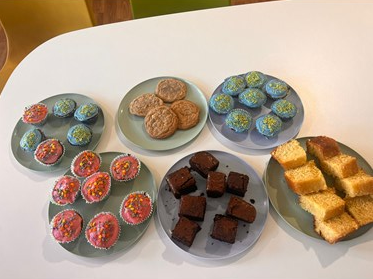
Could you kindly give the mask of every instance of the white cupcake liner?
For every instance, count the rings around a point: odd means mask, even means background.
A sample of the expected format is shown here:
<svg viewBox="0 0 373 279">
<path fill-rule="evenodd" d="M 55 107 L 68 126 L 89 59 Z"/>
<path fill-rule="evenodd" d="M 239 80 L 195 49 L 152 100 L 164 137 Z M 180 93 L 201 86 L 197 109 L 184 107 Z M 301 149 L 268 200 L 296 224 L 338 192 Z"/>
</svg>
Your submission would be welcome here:
<svg viewBox="0 0 373 279">
<path fill-rule="evenodd" d="M 131 154 L 127 153 L 123 153 L 115 157 L 112 161 L 110 165 L 110 174 L 112 178 L 116 181 L 123 182 L 127 182 L 135 179 L 139 174 L 141 170 L 141 161 L 135 156 Z M 135 159 L 138 163 L 138 170 L 134 177 L 129 178 L 125 179 L 116 179 L 112 171 L 113 164 L 114 164 L 116 160 L 123 158 L 124 157 L 131 157 Z"/>
<path fill-rule="evenodd" d="M 111 177 L 109 173 L 107 172 L 96 172 L 86 178 L 81 184 L 81 186 L 80 190 L 82 198 L 84 199 L 87 204 L 94 204 L 102 201 L 108 198 L 110 194 L 111 190 Z M 99 173 L 103 173 L 108 175 L 109 179 L 108 190 L 106 194 L 107 195 L 102 196 L 100 200 L 96 201 L 88 201 L 86 197 L 83 192 L 84 186 L 88 180 Z"/>
<path fill-rule="evenodd" d="M 56 205 L 64 207 L 62 206 L 64 206 L 72 204 L 76 201 L 80 194 L 81 182 L 76 177 L 69 175 L 64 175 L 60 177 L 54 182 L 52 189 L 51 187 L 50 196 L 50 202 Z M 75 195 L 73 203 L 60 204 L 56 202 L 53 198 L 53 192 L 56 185 L 59 181 L 61 179 L 65 177 L 67 177 L 72 179 L 76 179 L 78 181 L 79 185 L 78 189 Z"/>
<path fill-rule="evenodd" d="M 64 244 L 70 243 L 78 239 L 84 230 L 84 219 L 82 214 L 78 211 L 74 209 L 65 209 L 56 214 L 52 219 L 49 225 L 50 230 L 50 234 L 53 240 L 55 240 L 57 243 Z M 69 241 L 60 241 L 55 238 L 53 234 L 53 224 L 57 215 L 64 213 L 62 212 L 66 212 L 68 211 L 73 211 L 79 215 L 82 219 L 82 224 L 80 233 L 73 239 Z"/>
<path fill-rule="evenodd" d="M 74 157 L 70 166 L 70 170 L 73 175 L 78 178 L 86 178 L 89 176 L 79 176 L 79 175 L 75 173 L 74 169 L 74 165 L 76 161 L 83 153 L 87 152 L 91 152 L 95 154 L 99 159 L 99 166 L 98 170 L 91 174 L 91 175 L 99 171 L 100 168 L 102 163 L 102 157 L 97 153 L 91 150 L 85 150 L 79 153 Z"/>
<path fill-rule="evenodd" d="M 59 164 L 62 160 L 65 154 L 66 149 L 62 142 L 59 140 L 55 138 L 50 138 L 52 139 L 47 139 L 43 141 L 39 144 L 34 152 L 34 157 L 35 161 L 36 161 L 40 164 L 44 166 L 51 167 Z M 56 162 L 52 164 L 46 164 L 39 160 L 36 155 L 36 151 L 38 150 L 39 146 L 43 144 L 48 141 L 54 141 L 52 140 L 58 141 L 62 147 L 62 153 Z"/>
<path fill-rule="evenodd" d="M 26 120 L 24 118 L 24 113 L 23 113 L 22 117 L 22 121 L 26 124 L 28 124 L 33 125 L 38 127 L 43 126 L 46 122 L 49 114 L 49 110 L 47 106 L 43 103 L 35 103 L 37 104 L 27 105 L 29 106 L 25 107 L 24 112 L 28 110 L 33 106 L 38 105 L 39 105 L 43 106 L 47 108 L 47 113 L 45 117 L 45 118 L 40 121 L 36 123 L 30 123 Z"/>
<path fill-rule="evenodd" d="M 153 200 L 149 194 L 145 191 L 134 191 L 125 196 L 126 197 L 122 200 L 121 205 L 119 211 L 119 215 L 124 222 L 128 225 L 132 226 L 136 226 L 142 224 L 152 216 L 154 208 L 153 204 Z M 150 200 L 151 209 L 149 215 L 140 222 L 135 224 L 133 223 L 131 223 L 124 219 L 122 215 L 122 212 L 125 202 L 131 194 L 142 194 L 148 197 Z"/>
</svg>

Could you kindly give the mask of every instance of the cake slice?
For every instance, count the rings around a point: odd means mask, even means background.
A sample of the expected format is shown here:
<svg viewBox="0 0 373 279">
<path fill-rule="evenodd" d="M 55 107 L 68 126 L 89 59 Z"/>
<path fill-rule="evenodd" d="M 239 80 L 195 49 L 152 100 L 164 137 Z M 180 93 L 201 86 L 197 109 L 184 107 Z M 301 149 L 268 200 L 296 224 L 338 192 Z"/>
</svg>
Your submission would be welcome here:
<svg viewBox="0 0 373 279">
<path fill-rule="evenodd" d="M 301 146 L 298 141 L 293 139 L 281 145 L 274 149 L 271 153 L 272 157 L 286 170 L 294 168 L 299 167 L 305 164 L 307 160 L 306 152 L 305 151 Z"/>
<path fill-rule="evenodd" d="M 171 237 L 174 239 L 187 246 L 190 247 L 193 243 L 197 233 L 201 230 L 201 228 L 198 223 L 192 221 L 185 217 L 180 217 L 180 218 L 172 231 Z"/>
<path fill-rule="evenodd" d="M 248 223 L 252 223 L 255 221 L 256 217 L 256 211 L 255 207 L 251 204 L 240 198 L 235 196 L 231 196 L 226 211 L 226 215 L 237 219 Z"/>
<path fill-rule="evenodd" d="M 347 198 L 346 201 L 346 208 L 349 214 L 356 220 L 360 227 L 373 222 L 373 197 L 369 195 L 365 195 L 367 196 L 362 196 L 351 198 Z"/>
<path fill-rule="evenodd" d="M 326 190 L 327 186 L 324 178 L 320 170 L 319 170 L 312 159 L 303 166 L 285 171 L 284 175 L 288 185 L 295 193 L 299 195 L 303 195 L 317 192 L 321 190 Z"/>
<path fill-rule="evenodd" d="M 175 197 L 176 199 L 180 199 L 181 195 L 185 195 L 195 191 L 197 190 L 196 181 L 193 176 L 192 176 L 188 167 L 183 167 L 170 174 L 166 176 L 166 181 L 169 186 L 171 191 Z"/>
<path fill-rule="evenodd" d="M 319 159 L 321 161 L 323 161 L 333 157 L 341 154 L 340 148 L 337 142 L 333 139 L 329 137 L 323 136 L 317 136 L 306 141 L 307 152 L 313 155 Z"/>
<path fill-rule="evenodd" d="M 334 177 L 339 178 L 345 178 L 356 174 L 359 170 L 356 157 L 350 156 L 345 154 L 341 154 L 333 157 L 320 162 L 321 169 L 326 173 Z"/>
<path fill-rule="evenodd" d="M 336 179 L 336 186 L 347 194 L 347 196 L 352 197 L 368 195 L 373 195 L 373 177 L 367 174 L 362 170 L 360 169 L 357 174 L 354 175 L 346 178 L 340 179 Z"/>
</svg>

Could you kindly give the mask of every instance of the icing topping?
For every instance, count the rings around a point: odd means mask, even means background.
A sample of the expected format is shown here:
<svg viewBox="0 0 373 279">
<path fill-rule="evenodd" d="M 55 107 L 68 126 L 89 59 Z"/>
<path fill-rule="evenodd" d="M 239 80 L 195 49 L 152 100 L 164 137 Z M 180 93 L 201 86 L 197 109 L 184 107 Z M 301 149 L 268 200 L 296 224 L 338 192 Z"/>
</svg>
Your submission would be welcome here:
<svg viewBox="0 0 373 279">
<path fill-rule="evenodd" d="M 268 137 L 272 137 L 279 133 L 281 130 L 282 126 L 282 122 L 277 116 L 273 115 L 266 115 L 259 117 L 256 122 L 256 127 L 259 132 L 264 135 Z"/>
<path fill-rule="evenodd" d="M 152 212 L 152 202 L 149 196 L 144 192 L 136 192 L 128 195 L 124 200 L 121 207 L 121 216 L 126 223 L 135 224 L 139 224 L 146 220 L 150 216 Z"/>
<path fill-rule="evenodd" d="M 104 212 L 97 215 L 88 223 L 86 231 L 86 237 L 89 242 L 95 247 L 107 249 L 114 245 L 119 237 L 120 229 L 119 223 L 116 217 L 111 213 L 107 212 L 107 213 Z"/>
<path fill-rule="evenodd" d="M 71 127 L 68 132 L 67 137 L 69 142 L 74 145 L 84 145 L 88 144 L 91 141 L 92 137 L 92 133 L 90 128 L 83 124 L 79 124 Z"/>
<path fill-rule="evenodd" d="M 280 117 L 285 118 L 291 118 L 295 116 L 297 112 L 297 109 L 295 105 L 287 100 L 282 99 L 274 102 L 271 107 L 272 111 Z"/>
<path fill-rule="evenodd" d="M 46 118 L 48 113 L 48 109 L 46 105 L 41 103 L 40 103 L 29 106 L 25 109 L 22 120 L 23 120 L 23 122 L 31 124 L 37 124 L 41 122 Z"/>
<path fill-rule="evenodd" d="M 47 165 L 55 164 L 62 156 L 64 152 L 64 149 L 61 143 L 56 139 L 49 139 L 40 143 L 35 151 L 34 156 L 35 154 L 35 159 L 44 164 Z"/>
<path fill-rule="evenodd" d="M 89 203 L 98 202 L 104 199 L 108 194 L 110 189 L 111 183 L 110 175 L 106 172 L 97 172 L 88 177 L 83 183 L 82 190 L 82 194 L 85 200 Z"/>
<path fill-rule="evenodd" d="M 80 184 L 79 180 L 71 176 L 66 175 L 57 180 L 54 187 L 53 186 L 52 194 L 52 198 L 55 203 L 61 205 L 72 204 L 75 200 L 80 189 Z"/>
<path fill-rule="evenodd" d="M 74 116 L 77 120 L 82 121 L 87 120 L 97 115 L 98 111 L 98 107 L 96 104 L 92 103 L 87 103 L 89 104 L 83 104 L 75 111 Z"/>
<path fill-rule="evenodd" d="M 222 92 L 228 94 L 233 95 L 237 95 L 243 91 L 246 85 L 243 77 L 239 76 L 231 76 L 224 81 L 222 88 Z"/>
<path fill-rule="evenodd" d="M 84 151 L 77 155 L 77 157 L 73 160 L 71 170 L 73 174 L 79 177 L 87 177 L 92 174 L 98 171 L 100 167 L 101 162 L 101 158 L 95 152 L 87 150 L 88 151 Z"/>
<path fill-rule="evenodd" d="M 226 125 L 230 128 L 237 132 L 242 132 L 247 131 L 250 127 L 252 123 L 252 118 L 250 114 L 250 113 L 245 110 L 241 109 L 233 109 L 227 116 L 225 120 Z"/>
<path fill-rule="evenodd" d="M 239 98 L 239 102 L 242 103 L 251 108 L 256 108 L 261 106 L 266 102 L 267 98 L 264 93 L 260 90 L 255 88 L 250 88 L 244 91 L 245 92 L 240 93 Z"/>
<path fill-rule="evenodd" d="M 248 87 L 251 88 L 258 88 L 262 86 L 264 84 L 265 80 L 266 79 L 264 74 L 260 72 L 256 71 L 251 71 L 246 74 L 245 79 Z"/>
<path fill-rule="evenodd" d="M 34 151 L 37 147 L 38 144 L 42 141 L 43 137 L 43 136 L 42 132 L 38 129 L 31 129 L 24 134 L 20 141 L 20 145 L 23 150 L 28 151 Z"/>
<path fill-rule="evenodd" d="M 55 115 L 60 116 L 64 116 L 68 115 L 73 112 L 76 106 L 76 104 L 74 100 L 68 98 L 64 98 L 56 102 L 53 108 L 53 111 Z"/>
<path fill-rule="evenodd" d="M 219 93 L 214 95 L 213 95 L 210 100 L 210 107 L 216 112 L 220 114 L 224 114 L 227 113 L 233 108 L 234 104 L 233 98 L 229 95 L 221 93 Z"/>
<path fill-rule="evenodd" d="M 129 154 L 124 154 L 126 155 L 121 155 L 115 158 L 111 164 L 110 168 L 111 174 L 112 175 L 114 179 L 123 181 L 124 180 L 130 180 L 136 177 L 139 173 L 141 166 L 141 164 L 137 158 Z"/>
<path fill-rule="evenodd" d="M 57 241 L 61 243 L 65 243 L 70 242 L 76 239 L 81 233 L 83 224 L 83 220 L 81 216 L 74 210 L 66 210 L 59 213 L 52 219 L 51 223 L 52 231 L 52 235 Z"/>
</svg>

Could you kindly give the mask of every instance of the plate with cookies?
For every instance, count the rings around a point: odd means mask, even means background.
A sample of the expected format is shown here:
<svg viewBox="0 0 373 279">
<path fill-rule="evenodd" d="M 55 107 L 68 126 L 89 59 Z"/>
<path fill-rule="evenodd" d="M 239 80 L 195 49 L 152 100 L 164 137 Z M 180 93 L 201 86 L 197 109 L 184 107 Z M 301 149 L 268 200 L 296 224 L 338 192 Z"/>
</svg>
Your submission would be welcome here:
<svg viewBox="0 0 373 279">
<path fill-rule="evenodd" d="M 183 145 L 196 137 L 202 130 L 207 120 L 208 108 L 206 99 L 202 91 L 194 84 L 184 79 L 166 76 L 152 78 L 142 82 L 131 89 L 123 98 L 119 106 L 117 116 L 117 122 L 120 131 L 125 138 L 135 145 L 143 149 L 160 151 L 173 149 Z"/>
<path fill-rule="evenodd" d="M 293 139 L 273 149 L 264 176 L 264 180 L 271 203 L 277 212 L 287 224 L 302 233 L 314 238 L 323 239 L 331 244 L 344 240 L 349 240 L 360 236 L 368 231 L 372 227 L 373 221 L 373 169 L 363 157 L 351 148 L 327 136 L 316 136 Z"/>
<path fill-rule="evenodd" d="M 158 193 L 157 215 L 161 226 L 171 242 L 184 251 L 195 257 L 205 259 L 226 259 L 242 253 L 251 247 L 259 238 L 264 228 L 269 208 L 267 192 L 261 179 L 250 165 L 241 159 L 229 153 L 214 151 L 201 151 L 187 155 L 174 164 L 165 175 L 160 185 Z"/>
</svg>

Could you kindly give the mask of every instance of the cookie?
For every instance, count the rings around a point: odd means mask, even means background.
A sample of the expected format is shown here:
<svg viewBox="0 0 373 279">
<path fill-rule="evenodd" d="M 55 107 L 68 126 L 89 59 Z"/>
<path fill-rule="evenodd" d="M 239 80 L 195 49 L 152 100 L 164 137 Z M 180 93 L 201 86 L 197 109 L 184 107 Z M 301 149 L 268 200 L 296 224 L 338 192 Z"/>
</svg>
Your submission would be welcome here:
<svg viewBox="0 0 373 279">
<path fill-rule="evenodd" d="M 199 112 L 200 110 L 198 106 L 194 103 L 190 101 L 186 100 L 180 100 L 173 103 L 172 102 L 171 108 L 178 118 L 178 129 L 185 130 L 194 127 L 199 121 Z"/>
<path fill-rule="evenodd" d="M 146 93 L 137 97 L 133 100 L 131 102 L 129 106 L 129 112 L 134 115 L 145 117 L 149 110 L 155 107 L 163 105 L 163 103 L 162 99 L 158 98 L 154 93 Z"/>
<path fill-rule="evenodd" d="M 147 133 L 153 138 L 159 139 L 163 139 L 168 137 L 174 134 L 177 129 L 178 125 L 178 118 L 176 114 L 172 110 L 172 109 L 166 106 L 160 106 L 150 110 L 145 117 L 144 122 L 145 128 Z"/>
<path fill-rule="evenodd" d="M 180 100 L 185 98 L 187 92 L 187 88 L 185 83 L 179 80 L 170 78 L 171 79 L 165 79 L 160 81 L 157 85 L 155 92 L 156 96 L 160 98 L 165 102 L 171 103 L 175 101 Z"/>
</svg>

